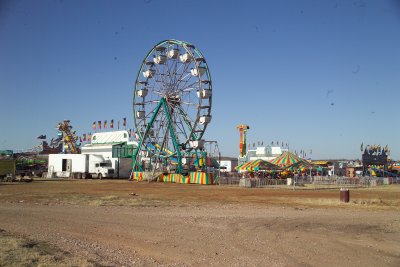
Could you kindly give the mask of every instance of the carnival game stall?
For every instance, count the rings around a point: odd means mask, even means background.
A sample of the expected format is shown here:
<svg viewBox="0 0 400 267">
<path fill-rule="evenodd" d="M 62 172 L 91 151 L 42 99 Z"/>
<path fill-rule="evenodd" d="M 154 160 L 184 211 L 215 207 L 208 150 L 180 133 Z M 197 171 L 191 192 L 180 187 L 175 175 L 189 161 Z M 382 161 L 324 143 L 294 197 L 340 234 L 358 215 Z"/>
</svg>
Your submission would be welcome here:
<svg viewBox="0 0 400 267">
<path fill-rule="evenodd" d="M 315 175 L 320 176 L 328 175 L 329 167 L 331 164 L 332 166 L 332 162 L 328 161 L 314 161 L 311 163 L 317 166 L 317 167 L 315 171 Z"/>
</svg>

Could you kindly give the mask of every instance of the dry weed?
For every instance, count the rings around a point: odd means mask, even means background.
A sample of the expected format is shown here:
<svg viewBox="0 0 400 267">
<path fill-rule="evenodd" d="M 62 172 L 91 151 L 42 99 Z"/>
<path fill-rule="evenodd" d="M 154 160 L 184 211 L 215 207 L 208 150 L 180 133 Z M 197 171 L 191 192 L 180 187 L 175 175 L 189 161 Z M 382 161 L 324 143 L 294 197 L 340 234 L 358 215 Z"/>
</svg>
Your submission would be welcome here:
<svg viewBox="0 0 400 267">
<path fill-rule="evenodd" d="M 73 256 L 67 252 L 61 250 L 54 246 L 49 244 L 11 235 L 0 229 L 0 266 L 89 266 L 96 266 L 96 264 L 87 260 L 81 259 Z"/>
</svg>

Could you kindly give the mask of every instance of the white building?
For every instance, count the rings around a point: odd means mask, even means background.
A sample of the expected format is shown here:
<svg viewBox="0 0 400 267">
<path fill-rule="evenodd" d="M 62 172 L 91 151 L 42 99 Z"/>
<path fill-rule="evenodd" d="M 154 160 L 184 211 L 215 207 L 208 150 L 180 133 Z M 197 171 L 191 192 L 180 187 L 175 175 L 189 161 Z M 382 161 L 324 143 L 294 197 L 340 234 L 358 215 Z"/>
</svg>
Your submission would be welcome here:
<svg viewBox="0 0 400 267">
<path fill-rule="evenodd" d="M 237 158 L 229 157 L 221 157 L 220 160 L 221 172 L 231 172 L 235 171 L 235 168 L 238 164 L 238 160 Z"/>
<path fill-rule="evenodd" d="M 255 160 L 260 159 L 268 161 L 272 160 L 281 155 L 283 152 L 288 151 L 288 149 L 277 146 L 260 146 L 262 147 L 258 147 L 255 149 L 249 149 L 247 152 L 247 161 L 251 161 Z"/>
<path fill-rule="evenodd" d="M 88 154 L 101 155 L 106 160 L 111 160 L 112 166 L 116 171 L 119 168 L 118 163 L 118 158 L 113 157 L 113 146 L 120 145 L 130 145 L 135 149 L 138 145 L 136 141 L 129 141 L 129 133 L 125 129 L 120 131 L 104 132 L 94 133 L 91 139 L 91 143 L 84 145 L 81 149 L 81 154 Z M 126 176 L 125 172 L 123 175 Z"/>
</svg>

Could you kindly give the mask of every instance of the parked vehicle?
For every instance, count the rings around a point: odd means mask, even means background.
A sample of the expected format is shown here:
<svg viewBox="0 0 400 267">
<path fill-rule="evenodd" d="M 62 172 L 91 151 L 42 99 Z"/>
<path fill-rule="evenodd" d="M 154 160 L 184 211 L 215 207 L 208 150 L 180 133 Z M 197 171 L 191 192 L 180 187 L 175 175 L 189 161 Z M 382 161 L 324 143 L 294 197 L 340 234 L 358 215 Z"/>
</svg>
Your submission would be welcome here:
<svg viewBox="0 0 400 267">
<path fill-rule="evenodd" d="M 13 159 L 0 159 L 0 180 L 6 179 L 4 180 L 7 180 L 10 176 L 11 178 L 15 176 L 15 160 Z"/>
<path fill-rule="evenodd" d="M 113 168 L 110 160 L 104 159 L 101 155 L 73 154 L 49 154 L 48 167 L 48 172 L 58 177 L 88 178 L 92 177 L 100 179 L 108 177 L 114 177 L 114 168 Z"/>
</svg>

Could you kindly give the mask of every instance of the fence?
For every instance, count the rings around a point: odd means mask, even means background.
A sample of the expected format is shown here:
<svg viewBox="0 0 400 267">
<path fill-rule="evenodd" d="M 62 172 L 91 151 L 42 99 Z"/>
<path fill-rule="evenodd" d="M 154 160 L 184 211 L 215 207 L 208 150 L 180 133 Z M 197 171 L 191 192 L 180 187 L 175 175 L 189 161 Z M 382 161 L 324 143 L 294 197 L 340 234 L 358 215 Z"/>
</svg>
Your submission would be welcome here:
<svg viewBox="0 0 400 267">
<path fill-rule="evenodd" d="M 251 186 L 252 187 L 270 187 L 277 186 L 286 185 L 287 182 L 286 179 L 277 179 L 257 178 L 250 178 Z M 219 184 L 222 185 L 226 185 L 233 186 L 231 185 L 238 186 L 239 182 L 242 177 L 238 176 L 232 176 L 230 177 L 220 177 L 220 181 Z"/>
<path fill-rule="evenodd" d="M 231 177 L 220 177 L 219 180 L 219 184 L 222 185 L 237 185 L 238 187 L 239 183 L 239 182 L 241 178 L 242 177 L 238 177 L 235 176 Z"/>
<path fill-rule="evenodd" d="M 316 188 L 320 188 L 325 186 L 334 187 L 368 187 L 380 185 L 385 184 L 393 184 L 400 183 L 400 178 L 387 178 L 365 177 L 354 177 L 354 178 L 338 176 L 295 176 L 292 181 L 295 186 L 312 185 Z M 265 187 L 274 187 L 287 185 L 287 179 L 280 179 L 258 178 L 250 178 L 251 187 L 256 187 L 260 188 Z M 239 182 L 242 177 L 240 176 L 232 176 L 228 177 L 220 177 L 219 185 L 239 186 Z"/>
</svg>

